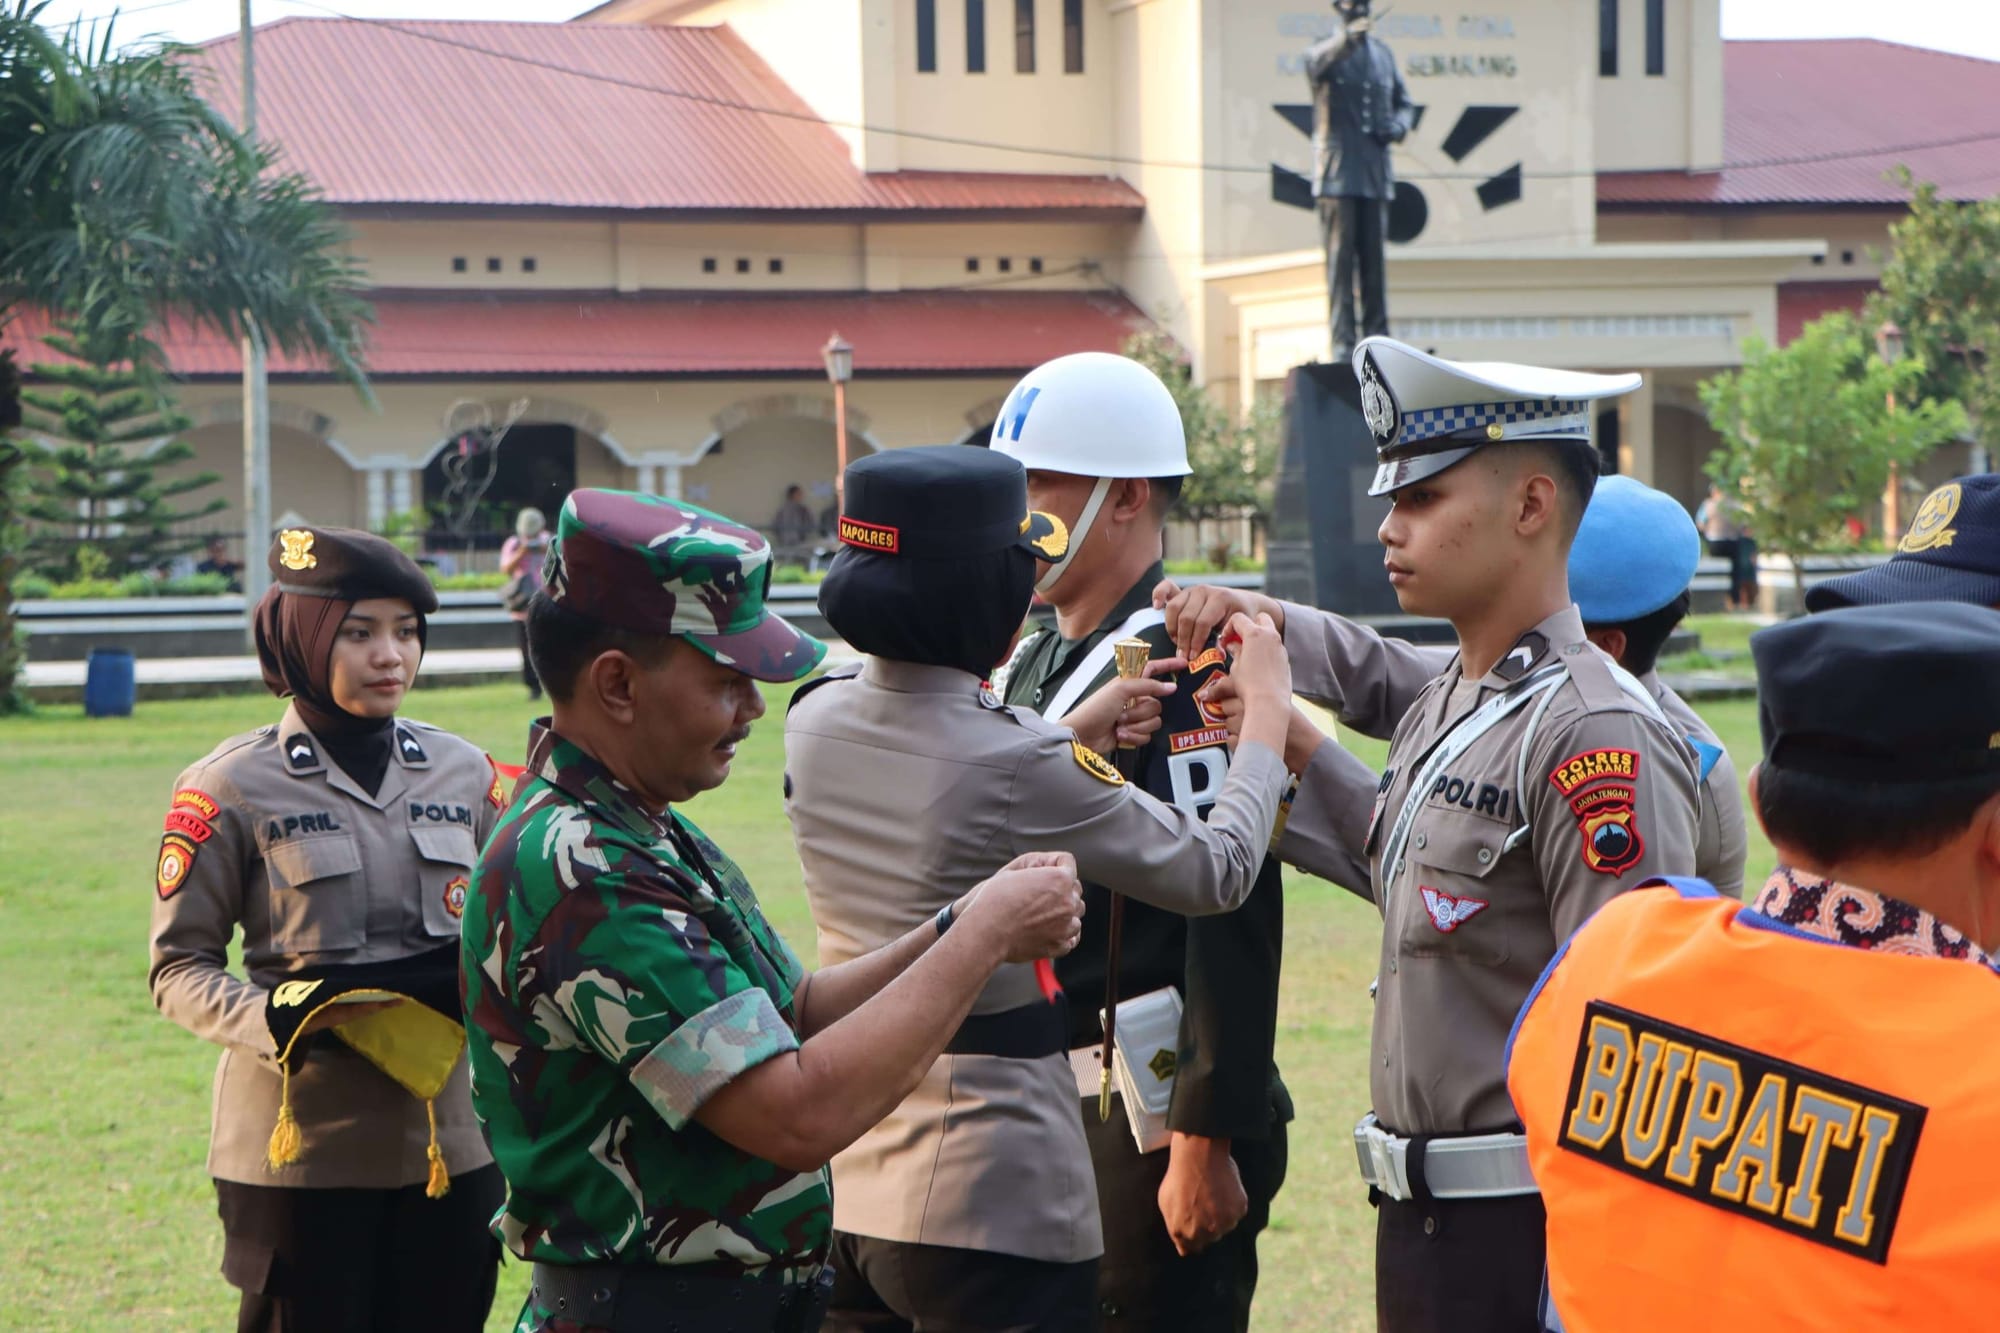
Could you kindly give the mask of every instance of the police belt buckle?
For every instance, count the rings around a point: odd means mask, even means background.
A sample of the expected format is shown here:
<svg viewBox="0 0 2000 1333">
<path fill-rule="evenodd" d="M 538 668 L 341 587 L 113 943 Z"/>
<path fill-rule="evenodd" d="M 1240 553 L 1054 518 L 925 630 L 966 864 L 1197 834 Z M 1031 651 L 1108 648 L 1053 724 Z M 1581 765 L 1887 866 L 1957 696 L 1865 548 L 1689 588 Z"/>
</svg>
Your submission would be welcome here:
<svg viewBox="0 0 2000 1333">
<path fill-rule="evenodd" d="M 1529 1167 L 1525 1134 L 1507 1132 L 1413 1139 L 1386 1131 L 1372 1112 L 1358 1121 L 1354 1133 L 1360 1172 L 1364 1182 L 1392 1200 L 1407 1201 L 1421 1197 L 1445 1199 L 1507 1197 L 1539 1193 Z"/>
</svg>

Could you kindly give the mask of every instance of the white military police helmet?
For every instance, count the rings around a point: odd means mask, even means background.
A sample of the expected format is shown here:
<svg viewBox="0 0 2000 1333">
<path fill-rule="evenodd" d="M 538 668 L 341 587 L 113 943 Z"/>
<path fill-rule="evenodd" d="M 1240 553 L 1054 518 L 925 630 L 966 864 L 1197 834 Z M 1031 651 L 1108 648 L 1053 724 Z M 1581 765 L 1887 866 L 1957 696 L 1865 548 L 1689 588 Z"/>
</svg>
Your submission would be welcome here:
<svg viewBox="0 0 2000 1333">
<path fill-rule="evenodd" d="M 1369 495 L 1381 496 L 1440 473 L 1486 445 L 1527 440 L 1591 440 L 1593 402 L 1635 391 L 1644 382 L 1639 374 L 1603 375 L 1506 363 L 1455 362 L 1437 358 L 1389 337 L 1365 338 L 1355 349 L 1352 364 L 1359 380 L 1364 417 L 1376 443 L 1379 462 Z"/>
<path fill-rule="evenodd" d="M 1104 501 L 1113 479 L 1182 476 L 1190 473 L 1183 422 L 1173 396 L 1154 373 L 1130 358 L 1097 351 L 1064 356 L 1040 365 L 1021 380 L 1007 397 L 993 428 L 990 447 L 1019 461 L 1024 468 L 1097 478 L 1097 484 L 1074 525 L 1067 554 L 1051 566 L 1036 586 L 1044 594 L 1055 585 L 1082 544 Z"/>
</svg>

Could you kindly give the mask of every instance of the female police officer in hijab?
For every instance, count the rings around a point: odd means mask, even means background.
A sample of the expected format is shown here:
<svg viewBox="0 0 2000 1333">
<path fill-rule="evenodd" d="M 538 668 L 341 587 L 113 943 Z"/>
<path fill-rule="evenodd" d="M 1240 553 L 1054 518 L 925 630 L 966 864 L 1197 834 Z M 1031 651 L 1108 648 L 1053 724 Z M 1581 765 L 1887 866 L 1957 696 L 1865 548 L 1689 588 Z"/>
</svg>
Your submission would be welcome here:
<svg viewBox="0 0 2000 1333">
<path fill-rule="evenodd" d="M 482 1327 L 494 1292 L 498 1249 L 485 1228 L 504 1190 L 471 1113 L 456 988 L 458 926 L 478 845 L 496 820 L 503 793 L 490 760 L 466 741 L 396 715 L 417 673 L 435 595 L 423 572 L 395 546 L 370 534 L 328 527 L 285 530 L 268 556 L 275 584 L 256 609 L 255 632 L 265 684 L 290 703 L 277 723 L 225 741 L 180 775 L 171 796 L 156 865 L 150 980 L 156 1006 L 193 1034 L 220 1045 L 208 1163 L 225 1232 L 223 1275 L 241 1291 L 240 1333 L 472 1333 Z M 245 978 L 227 970 L 227 946 L 240 924 Z"/>
<path fill-rule="evenodd" d="M 1255 884 L 1286 781 L 1281 755 L 1291 690 L 1282 644 L 1270 626 L 1239 617 L 1229 629 L 1241 642 L 1233 673 L 1256 713 L 1207 822 L 1146 795 L 1067 728 L 1001 705 L 981 681 L 1010 649 L 1027 611 L 1038 562 L 1062 557 L 1068 540 L 1058 520 L 1027 512 L 1025 475 L 1017 461 L 978 447 L 942 446 L 885 451 L 848 468 L 837 555 L 821 588 L 820 608 L 837 634 L 868 656 L 861 669 L 801 688 L 787 721 L 786 796 L 825 965 L 859 956 L 929 919 L 949 930 L 960 897 L 1018 853 L 1071 851 L 1081 877 L 1177 912 L 1205 915 L 1238 907 Z M 897 1111 L 833 1160 L 836 1286 L 825 1328 L 1086 1329 L 1096 1326 L 1096 1262 L 1103 1251 L 1098 1206 L 1062 1009 L 1041 994 L 1030 966 L 1000 968 L 943 1055 Z M 1149 681 L 1133 697 L 1171 688 Z"/>
</svg>

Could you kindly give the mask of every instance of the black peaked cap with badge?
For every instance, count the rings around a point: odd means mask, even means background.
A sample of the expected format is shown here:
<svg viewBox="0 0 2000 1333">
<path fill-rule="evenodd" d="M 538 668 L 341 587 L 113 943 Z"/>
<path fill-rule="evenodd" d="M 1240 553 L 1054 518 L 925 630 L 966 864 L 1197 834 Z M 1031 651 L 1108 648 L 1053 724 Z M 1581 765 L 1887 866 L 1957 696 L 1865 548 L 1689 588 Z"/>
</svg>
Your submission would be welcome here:
<svg viewBox="0 0 2000 1333">
<path fill-rule="evenodd" d="M 1046 562 L 1060 559 L 1068 550 L 1069 532 L 1060 518 L 1028 510 L 1025 472 L 1018 461 L 980 446 L 940 445 L 885 450 L 851 464 L 845 474 L 843 509 L 838 524 L 838 541 L 861 551 L 916 560 L 973 557 L 1020 546 Z"/>
<path fill-rule="evenodd" d="M 1824 581 L 1805 591 L 1807 610 L 1817 613 L 1837 607 L 1921 601 L 1969 602 L 1984 606 L 2000 605 L 2000 473 L 1962 477 L 1939 487 L 1926 498 L 1890 560 L 1865 571 Z"/>
<path fill-rule="evenodd" d="M 1757 632 L 1750 641 L 1758 675 L 1760 726 L 1766 767 L 1838 780 L 1889 784 L 1929 782 L 1990 774 L 2000 776 L 2000 611 L 1961 602 L 1843 607 Z"/>
<path fill-rule="evenodd" d="M 1351 361 L 1359 383 L 1363 415 L 1376 444 L 1378 467 L 1368 494 L 1377 498 L 1444 471 L 1485 445 L 1534 440 L 1591 441 L 1593 402 L 1630 393 L 1644 382 L 1639 374 L 1603 375 L 1515 364 L 1447 361 L 1391 338 L 1374 335 L 1357 344 Z"/>
<path fill-rule="evenodd" d="M 437 595 L 428 577 L 409 555 L 381 536 L 347 528 L 314 526 L 280 530 L 269 551 L 268 568 L 277 587 L 285 594 L 355 601 L 388 596 L 407 600 L 418 613 L 428 615 L 439 609 Z"/>
</svg>

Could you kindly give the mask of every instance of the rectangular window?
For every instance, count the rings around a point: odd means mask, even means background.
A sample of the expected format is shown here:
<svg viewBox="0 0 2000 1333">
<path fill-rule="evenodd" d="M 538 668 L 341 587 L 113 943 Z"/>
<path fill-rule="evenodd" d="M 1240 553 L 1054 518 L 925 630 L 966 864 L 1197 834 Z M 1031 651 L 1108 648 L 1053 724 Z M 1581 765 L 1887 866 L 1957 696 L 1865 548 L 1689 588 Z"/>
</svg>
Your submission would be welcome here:
<svg viewBox="0 0 2000 1333">
<path fill-rule="evenodd" d="M 1015 26 L 1016 66 L 1017 73 L 1030 74 L 1035 72 L 1035 0 L 1015 0 Z"/>
<path fill-rule="evenodd" d="M 1065 72 L 1072 74 L 1082 73 L 1084 69 L 1084 47 L 1083 0 L 1064 0 L 1064 30 Z"/>
<path fill-rule="evenodd" d="M 1665 75 L 1665 25 L 1664 0 L 1646 0 L 1646 75 L 1655 77 Z"/>
<path fill-rule="evenodd" d="M 986 69 L 986 12 L 985 0 L 966 0 L 966 60 L 968 73 L 984 73 Z"/>
<path fill-rule="evenodd" d="M 917 71 L 921 73 L 935 73 L 937 68 L 936 39 L 936 0 L 915 0 L 916 12 Z"/>
<path fill-rule="evenodd" d="M 1599 0 L 1599 56 L 1601 77 L 1615 77 L 1618 72 L 1618 11 L 1620 0 Z"/>
</svg>

